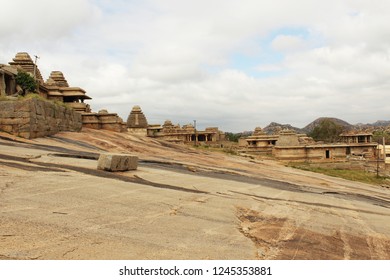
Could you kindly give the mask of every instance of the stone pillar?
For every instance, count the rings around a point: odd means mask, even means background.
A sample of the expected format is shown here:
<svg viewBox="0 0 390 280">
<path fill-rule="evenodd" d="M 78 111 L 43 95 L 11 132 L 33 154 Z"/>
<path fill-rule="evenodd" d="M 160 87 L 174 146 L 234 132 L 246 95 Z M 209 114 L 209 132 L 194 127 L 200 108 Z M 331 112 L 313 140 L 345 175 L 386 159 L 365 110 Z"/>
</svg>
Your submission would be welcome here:
<svg viewBox="0 0 390 280">
<path fill-rule="evenodd" d="M 5 76 L 4 71 L 3 73 L 1 69 L 0 72 L 0 96 L 5 96 L 6 94 L 6 89 Z"/>
<path fill-rule="evenodd" d="M 9 81 L 9 86 L 8 84 L 9 88 L 8 93 L 10 95 L 15 94 L 16 90 L 16 86 L 17 86 L 16 82 L 15 77 L 12 77 Z"/>
</svg>

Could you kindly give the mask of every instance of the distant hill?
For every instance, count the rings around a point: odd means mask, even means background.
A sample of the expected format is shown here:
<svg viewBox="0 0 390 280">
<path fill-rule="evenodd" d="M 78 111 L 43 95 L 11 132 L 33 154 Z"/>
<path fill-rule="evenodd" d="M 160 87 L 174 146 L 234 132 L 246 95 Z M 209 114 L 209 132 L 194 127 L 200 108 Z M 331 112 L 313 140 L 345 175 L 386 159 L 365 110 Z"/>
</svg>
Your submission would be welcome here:
<svg viewBox="0 0 390 280">
<path fill-rule="evenodd" d="M 327 119 L 332 121 L 338 125 L 343 127 L 347 129 L 352 129 L 353 127 L 353 125 L 352 125 L 347 122 L 337 118 L 324 117 L 320 117 L 309 124 L 302 129 L 304 133 L 308 134 L 308 133 L 312 132 L 314 128 L 320 124 L 321 122 L 322 121 Z"/>
<path fill-rule="evenodd" d="M 263 128 L 263 131 L 267 133 L 268 134 L 278 134 L 278 132 L 284 129 L 288 129 L 296 131 L 298 133 L 304 133 L 302 129 L 295 127 L 294 127 L 289 124 L 280 124 L 275 122 L 271 122 L 269 125 Z"/>
<path fill-rule="evenodd" d="M 375 126 L 377 127 L 379 126 L 383 127 L 388 126 L 390 125 L 390 121 L 380 120 L 379 120 L 374 123 L 370 125 Z"/>
<path fill-rule="evenodd" d="M 377 121 L 371 124 L 367 123 L 367 124 L 360 123 L 353 125 L 357 128 L 364 129 L 371 128 L 386 127 L 390 126 L 390 121 L 380 120 Z"/>
</svg>

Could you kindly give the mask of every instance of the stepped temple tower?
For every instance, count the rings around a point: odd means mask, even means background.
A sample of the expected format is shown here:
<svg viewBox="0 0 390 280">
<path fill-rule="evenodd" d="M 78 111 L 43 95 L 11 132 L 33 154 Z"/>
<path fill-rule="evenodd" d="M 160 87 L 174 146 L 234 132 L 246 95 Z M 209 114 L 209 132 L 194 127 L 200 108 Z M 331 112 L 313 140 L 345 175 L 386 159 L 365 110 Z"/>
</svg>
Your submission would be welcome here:
<svg viewBox="0 0 390 280">
<path fill-rule="evenodd" d="M 139 134 L 146 135 L 148 126 L 148 123 L 146 118 L 140 107 L 141 106 L 135 105 L 132 109 L 128 117 L 127 122 L 127 128 L 129 132 L 131 132 Z"/>
<path fill-rule="evenodd" d="M 9 65 L 13 66 L 16 68 L 20 68 L 27 72 L 31 73 L 33 76 L 35 72 L 35 76 L 36 80 L 40 83 L 43 83 L 44 81 L 41 74 L 39 69 L 38 68 L 34 63 L 29 54 L 25 52 L 19 52 L 14 57 L 12 62 L 9 62 Z"/>
<path fill-rule="evenodd" d="M 133 107 L 128 117 L 127 122 L 127 127 L 130 128 L 147 128 L 148 126 L 148 124 L 146 118 L 141 109 L 138 105 L 137 105 Z"/>
</svg>

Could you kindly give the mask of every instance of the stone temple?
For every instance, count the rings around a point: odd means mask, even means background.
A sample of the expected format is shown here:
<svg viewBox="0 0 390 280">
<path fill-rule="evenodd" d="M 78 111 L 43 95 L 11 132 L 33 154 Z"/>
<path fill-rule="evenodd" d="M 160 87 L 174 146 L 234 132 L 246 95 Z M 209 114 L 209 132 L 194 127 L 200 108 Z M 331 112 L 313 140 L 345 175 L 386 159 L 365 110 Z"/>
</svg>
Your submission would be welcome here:
<svg viewBox="0 0 390 280">
<path fill-rule="evenodd" d="M 4 73 L 0 77 L 0 94 L 6 96 L 11 96 L 17 94 L 21 91 L 15 81 L 15 77 L 20 70 L 30 74 L 38 82 L 38 94 L 42 97 L 49 100 L 62 102 L 76 111 L 83 112 L 90 112 L 90 106 L 83 101 L 92 98 L 86 95 L 86 91 L 79 87 L 70 87 L 62 72 L 58 71 L 52 71 L 49 78 L 45 82 L 38 67 L 33 61 L 28 53 L 24 52 L 20 52 L 15 55 L 12 62 L 9 62 L 9 66 L 2 64 L 0 66 L 0 73 Z"/>
<path fill-rule="evenodd" d="M 62 103 L 76 112 L 81 114 L 82 126 L 88 128 L 109 130 L 118 132 L 122 132 L 126 131 L 126 123 L 115 113 L 110 113 L 106 110 L 100 110 L 98 113 L 92 112 L 89 104 L 84 101 L 92 99 L 87 95 L 85 90 L 79 87 L 70 86 L 64 75 L 61 71 L 52 71 L 48 79 L 45 82 L 38 67 L 33 61 L 28 53 L 24 52 L 18 52 L 9 64 L 0 64 L 0 97 L 9 99 L 16 98 L 22 91 L 20 86 L 16 82 L 16 77 L 19 72 L 26 72 L 37 81 L 38 88 L 36 93 L 41 97 L 47 100 Z"/>
<path fill-rule="evenodd" d="M 334 143 L 330 143 L 316 142 L 310 137 L 304 134 L 298 134 L 292 130 L 281 130 L 277 135 L 268 135 L 258 127 L 255 130 L 252 136 L 244 137 L 239 140 L 240 152 L 256 155 L 273 155 L 276 159 L 284 161 L 311 162 L 342 162 L 351 159 L 363 159 L 372 160 L 376 155 L 376 151 L 377 143 L 372 142 L 372 134 L 368 133 L 345 133 L 340 135 L 342 142 Z"/>
<path fill-rule="evenodd" d="M 132 131 L 145 129 L 145 132 L 148 127 L 148 121 L 147 121 L 145 116 L 141 109 L 142 108 L 137 105 L 135 106 L 134 106 L 130 113 L 128 118 L 127 119 L 127 123 L 126 125 L 129 131 Z"/>
</svg>

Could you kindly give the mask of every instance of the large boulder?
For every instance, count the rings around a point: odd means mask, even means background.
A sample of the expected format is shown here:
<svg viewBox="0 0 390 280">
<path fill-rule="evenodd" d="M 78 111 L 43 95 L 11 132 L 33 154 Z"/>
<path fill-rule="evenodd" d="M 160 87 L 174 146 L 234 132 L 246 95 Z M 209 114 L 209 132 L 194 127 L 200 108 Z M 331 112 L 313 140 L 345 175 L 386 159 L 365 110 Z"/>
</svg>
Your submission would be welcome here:
<svg viewBox="0 0 390 280">
<path fill-rule="evenodd" d="M 119 171 L 121 171 L 136 170 L 138 166 L 138 158 L 139 157 L 126 154 L 117 154 L 108 153 L 104 154 L 101 154 L 99 158 L 98 163 L 97 169 L 102 170 L 114 172 Z"/>
</svg>

